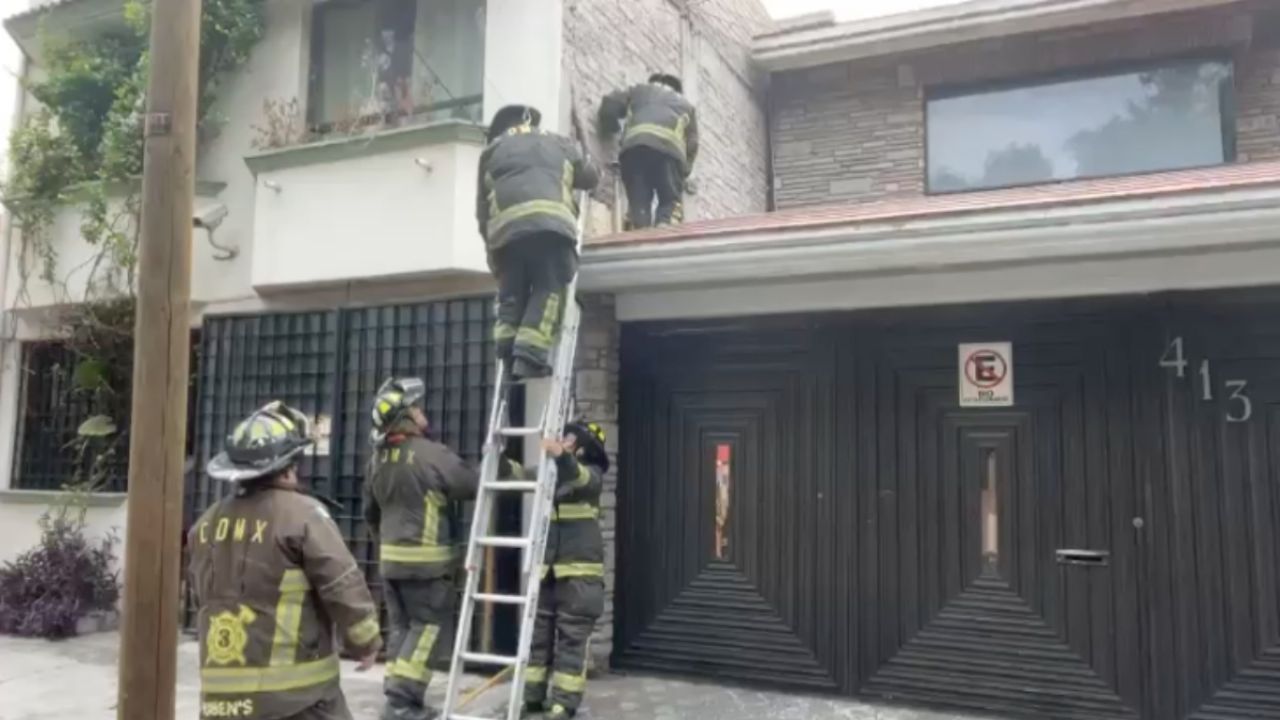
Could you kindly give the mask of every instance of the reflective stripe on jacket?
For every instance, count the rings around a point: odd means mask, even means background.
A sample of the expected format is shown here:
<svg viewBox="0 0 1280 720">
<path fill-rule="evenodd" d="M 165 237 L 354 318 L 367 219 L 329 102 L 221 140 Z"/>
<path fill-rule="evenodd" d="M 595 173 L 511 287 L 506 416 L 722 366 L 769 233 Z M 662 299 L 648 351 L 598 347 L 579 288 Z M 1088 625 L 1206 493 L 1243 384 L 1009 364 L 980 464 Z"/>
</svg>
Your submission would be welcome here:
<svg viewBox="0 0 1280 720">
<path fill-rule="evenodd" d="M 582 463 L 569 454 L 563 454 L 557 461 L 557 489 L 555 497 L 555 510 L 552 516 L 544 559 L 543 576 L 552 571 L 557 578 L 604 576 L 604 544 L 599 522 L 603 474 L 600 468 Z M 536 468 L 525 469 L 508 460 L 511 466 L 508 476 L 536 479 Z"/>
<path fill-rule="evenodd" d="M 192 526 L 189 536 L 191 582 L 199 610 L 198 623 L 202 693 L 201 717 L 267 720 L 290 716 L 338 693 L 339 671 L 335 630 L 348 649 L 363 656 L 381 646 L 377 610 L 362 573 L 321 502 L 290 489 L 269 487 L 225 499 L 210 509 Z"/>
<path fill-rule="evenodd" d="M 620 147 L 622 151 L 641 146 L 650 147 L 678 160 L 684 169 L 686 176 L 690 173 L 698 153 L 698 129 L 695 108 L 685 97 L 668 86 L 657 83 L 645 83 L 610 94 L 603 99 L 599 111 L 599 124 L 604 131 L 615 130 L 625 118 L 626 124 Z"/>
<path fill-rule="evenodd" d="M 553 232 L 572 239 L 576 236 L 578 209 L 574 190 L 593 190 L 599 182 L 599 172 L 575 144 L 567 138 L 524 126 L 512 129 L 492 142 L 481 155 L 476 202 L 476 215 L 480 231 L 490 253 L 514 240 L 534 234 Z"/>
<path fill-rule="evenodd" d="M 385 445 L 376 449 L 363 490 L 364 514 L 367 525 L 378 540 L 382 575 L 394 579 L 430 579 L 445 575 L 455 567 L 464 538 L 453 502 L 474 499 L 479 479 L 477 471 L 446 447 L 420 436 L 392 436 Z"/>
</svg>

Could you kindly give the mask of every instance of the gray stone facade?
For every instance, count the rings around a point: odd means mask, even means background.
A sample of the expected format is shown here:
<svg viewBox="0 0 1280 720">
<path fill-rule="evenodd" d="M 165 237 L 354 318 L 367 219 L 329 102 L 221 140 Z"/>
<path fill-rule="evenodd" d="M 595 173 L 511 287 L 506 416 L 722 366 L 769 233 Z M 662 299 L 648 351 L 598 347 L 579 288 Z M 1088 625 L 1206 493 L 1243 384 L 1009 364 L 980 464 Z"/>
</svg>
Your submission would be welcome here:
<svg viewBox="0 0 1280 720">
<path fill-rule="evenodd" d="M 686 200 L 686 220 L 720 218 L 767 210 L 767 131 L 764 110 L 763 78 L 751 68 L 749 39 L 770 27 L 771 20 L 758 0 L 567 0 L 565 7 L 565 75 L 573 92 L 574 108 L 583 123 L 593 127 L 600 98 L 614 90 L 645 81 L 652 72 L 671 72 L 683 78 L 687 94 L 698 108 L 702 148 L 692 173 L 698 192 Z M 617 186 L 617 172 L 607 172 L 595 199 L 613 208 Z M 604 163 L 616 160 L 616 148 L 593 143 L 592 154 Z M 598 233 L 617 231 L 620 227 L 596 222 L 593 229 Z"/>
<path fill-rule="evenodd" d="M 601 525 L 605 543 L 605 579 L 606 601 L 605 612 L 598 622 L 591 646 L 592 664 L 596 670 L 607 669 L 612 648 L 613 626 L 613 597 L 616 573 L 616 523 L 618 423 L 619 343 L 619 326 L 616 320 L 614 298 L 610 295 L 592 295 L 580 297 L 583 306 L 575 366 L 576 370 L 575 403 L 578 416 L 597 422 L 605 429 L 612 468 L 606 476 L 601 501 Z"/>
<path fill-rule="evenodd" d="M 1257 3 L 1258 13 L 1250 16 L 1236 6 L 1045 33 L 1014 36 L 886 59 L 832 65 L 777 74 L 772 84 L 775 190 L 778 209 L 801 206 L 918 197 L 925 193 L 925 96 L 928 88 L 990 82 L 1168 57 L 1221 56 L 1234 58 L 1236 77 L 1237 157 L 1240 162 L 1280 159 L 1280 13 Z"/>
<path fill-rule="evenodd" d="M 565 52 L 563 63 L 579 119 L 594 132 L 596 111 L 602 97 L 613 90 L 645 81 L 652 72 L 665 71 L 680 75 L 699 113 L 702 146 L 693 172 L 698 194 L 686 200 L 686 220 L 720 218 L 767 210 L 767 134 L 763 100 L 763 78 L 753 71 L 750 60 L 750 38 L 770 27 L 771 20 L 758 0 L 667 0 L 567 0 L 565 7 Z M 606 546 L 606 609 L 592 641 L 593 667 L 598 671 L 608 668 L 613 636 L 613 598 L 616 568 L 616 457 L 618 437 L 619 328 L 612 296 L 585 296 L 577 360 L 576 400 L 578 413 L 604 425 L 615 466 L 607 476 L 602 503 L 602 525 Z M 607 170 L 592 208 L 589 235 L 620 231 L 616 192 L 620 187 L 615 170 Z M 616 160 L 616 148 L 592 142 L 591 153 L 602 164 Z"/>
</svg>

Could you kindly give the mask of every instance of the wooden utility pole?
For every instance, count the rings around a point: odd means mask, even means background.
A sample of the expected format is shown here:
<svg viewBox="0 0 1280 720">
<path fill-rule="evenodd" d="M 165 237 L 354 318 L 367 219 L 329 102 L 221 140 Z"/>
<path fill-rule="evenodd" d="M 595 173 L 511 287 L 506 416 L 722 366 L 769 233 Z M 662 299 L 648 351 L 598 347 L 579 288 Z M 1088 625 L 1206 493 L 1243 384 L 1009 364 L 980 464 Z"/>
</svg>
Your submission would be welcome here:
<svg viewBox="0 0 1280 720">
<path fill-rule="evenodd" d="M 136 313 L 123 618 L 120 659 L 118 720 L 170 720 L 174 718 L 183 500 L 190 333 L 189 322 L 192 228 L 201 0 L 154 0 L 151 11 L 150 68 L 147 102 Z"/>
</svg>

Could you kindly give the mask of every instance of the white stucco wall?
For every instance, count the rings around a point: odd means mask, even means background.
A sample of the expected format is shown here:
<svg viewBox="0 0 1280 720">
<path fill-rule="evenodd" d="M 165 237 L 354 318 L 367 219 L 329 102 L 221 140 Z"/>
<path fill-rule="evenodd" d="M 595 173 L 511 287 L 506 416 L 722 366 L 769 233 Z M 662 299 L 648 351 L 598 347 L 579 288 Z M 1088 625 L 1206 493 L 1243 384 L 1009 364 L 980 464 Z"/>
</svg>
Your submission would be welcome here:
<svg viewBox="0 0 1280 720">
<path fill-rule="evenodd" d="M 316 225 L 287 230 L 292 236 L 269 253 L 254 253 L 257 201 L 256 182 L 244 159 L 259 152 L 254 143 L 266 100 L 285 102 L 295 98 L 306 107 L 310 65 L 311 1 L 307 0 L 275 0 L 266 4 L 265 33 L 245 67 L 222 83 L 214 115 L 223 120 L 216 135 L 201 150 L 196 179 L 226 185 L 215 198 L 230 211 L 214 236 L 218 244 L 239 249 L 236 259 L 219 261 L 203 230 L 193 232 L 192 301 L 197 314 L 221 312 L 223 307 L 252 308 L 260 301 L 254 278 L 262 278 L 260 261 L 287 253 L 294 277 L 332 277 L 343 274 L 358 282 L 362 271 L 382 272 L 377 263 L 335 264 L 335 255 L 317 251 L 309 235 Z M 532 103 L 543 109 L 545 126 L 561 129 L 565 91 L 562 81 L 562 0 L 487 0 L 483 113 L 487 121 L 504 103 Z M 465 265 L 485 269 L 472 215 L 475 157 L 466 150 L 433 154 L 433 186 L 451 184 L 457 191 L 452 198 L 428 198 L 432 206 L 397 220 L 383 220 L 383 226 L 418 223 L 425 212 L 439 210 L 431 226 L 438 229 L 445 220 L 454 224 L 452 231 L 475 241 L 458 243 Z M 421 190 L 410 193 L 404 173 L 377 174 L 398 161 L 385 156 L 362 167 L 342 168 L 364 178 L 356 194 L 366 195 L 365 209 L 423 201 Z M 309 192 L 314 207 L 324 207 L 336 190 L 317 182 L 297 186 L 298 194 Z M 75 218 L 69 212 L 58 228 L 74 236 Z M 72 262 L 86 253 L 70 244 L 64 257 Z M 30 308 L 46 304 L 49 298 L 41 294 L 25 304 Z M 367 233 L 357 233 L 353 243 L 366 242 Z M 354 226 L 371 216 L 356 215 L 351 221 Z M 292 252 L 302 246 L 308 252 Z"/>
<path fill-rule="evenodd" d="M 51 504 L 58 496 L 54 493 L 14 493 L 0 490 L 0 564 L 12 560 L 38 544 L 41 538 L 40 517 L 51 510 Z M 115 550 L 116 570 L 123 568 L 123 545 L 126 520 L 126 506 L 122 495 L 104 495 L 94 499 L 95 505 L 87 510 L 85 518 L 86 523 L 85 534 L 93 542 L 114 532 L 118 542 Z"/>
<path fill-rule="evenodd" d="M 562 132 L 568 131 L 567 106 L 567 89 L 564 85 L 561 59 L 563 52 L 563 0 L 487 0 L 485 52 L 484 118 L 487 123 L 501 106 L 512 104 L 528 104 L 537 107 L 543 114 L 542 127 Z"/>
<path fill-rule="evenodd" d="M 308 84 L 310 45 L 310 0 L 274 0 L 265 4 L 265 33 L 245 67 L 222 85 L 215 112 L 226 120 L 219 134 L 200 154 L 197 177 L 227 184 L 217 199 L 228 207 L 228 214 L 214 236 L 218 244 L 239 249 L 238 257 L 229 261 L 217 261 L 203 231 L 196 231 L 193 236 L 192 299 L 195 304 L 231 303 L 256 297 L 251 278 L 254 238 L 255 178 L 245 163 L 245 157 L 254 153 L 255 127 L 263 122 L 264 103 L 269 100 L 285 102 L 295 98 L 305 107 Z M 295 259 L 299 264 L 319 259 L 313 253 Z"/>
<path fill-rule="evenodd" d="M 478 146 L 454 146 L 381 155 L 345 169 L 362 178 L 357 186 L 339 190 L 326 184 L 324 172 L 289 179 L 301 206 L 322 209 L 341 199 L 354 209 L 351 224 L 340 232 L 319 213 L 292 228 L 271 228 L 273 247 L 255 253 L 255 243 L 265 242 L 257 213 L 261 194 L 245 158 L 261 152 L 254 144 L 266 100 L 306 104 L 310 69 L 311 0 L 273 0 L 265 5 L 265 33 L 244 68 L 222 82 L 213 115 L 225 120 L 200 153 L 196 180 L 223 185 L 215 199 L 229 209 L 215 236 L 217 243 L 239 250 L 234 260 L 218 261 L 204 231 L 195 229 L 192 236 L 192 324 L 207 314 L 399 301 L 487 291 L 491 286 L 473 216 Z M 483 113 L 487 121 L 504 103 L 532 103 L 543 109 L 545 127 L 567 130 L 561 109 L 568 98 L 561 78 L 562 0 L 487 0 Z M 20 347 L 13 341 L 0 342 L 0 490 L 10 486 L 18 408 Z M 49 294 L 29 299 L 16 318 L 0 330 L 19 328 L 24 339 L 47 337 L 54 331 L 43 323 L 43 307 L 53 299 Z M 75 243 L 75 213 L 67 213 L 55 230 L 70 239 L 63 253 L 64 264 L 81 262 L 88 251 Z M 255 274 L 267 264 L 300 283 L 283 289 L 268 281 L 266 295 L 255 288 Z M 7 528 L 10 520 L 34 520 L 38 515 L 29 504 L 14 508 L 0 496 L 0 528 Z M 402 254 L 415 255 L 427 275 L 414 278 L 388 276 Z M 442 259 L 475 272 L 435 278 L 427 266 Z M 15 288 L 4 281 L 11 273 L 0 264 L 0 306 L 12 307 Z M 451 238 L 447 253 L 433 254 L 430 239 L 443 232 Z M 434 167 L 428 179 L 417 165 L 403 166 L 423 158 Z M 340 288 L 308 279 L 339 281 L 349 279 Z M 0 544 L 5 551 L 18 542 L 5 541 Z M 325 243 L 341 243 L 339 253 Z"/>
<path fill-rule="evenodd" d="M 340 284 L 353 278 L 378 279 L 464 272 L 488 274 L 483 244 L 477 235 L 473 212 L 478 162 L 482 147 L 475 142 L 424 142 L 406 148 L 370 154 L 369 149 L 345 159 L 260 171 L 258 178 L 251 280 L 257 290 Z M 365 139 L 336 143 L 335 152 L 365 144 Z M 407 139 L 423 135 L 423 131 L 402 131 Z"/>
</svg>

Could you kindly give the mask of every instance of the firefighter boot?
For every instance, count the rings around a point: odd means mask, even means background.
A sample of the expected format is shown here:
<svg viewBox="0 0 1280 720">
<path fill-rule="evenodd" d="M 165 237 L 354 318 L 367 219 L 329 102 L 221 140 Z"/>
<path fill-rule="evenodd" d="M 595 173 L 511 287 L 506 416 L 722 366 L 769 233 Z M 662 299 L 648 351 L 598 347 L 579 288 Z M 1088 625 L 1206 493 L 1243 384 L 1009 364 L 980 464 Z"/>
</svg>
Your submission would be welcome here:
<svg viewBox="0 0 1280 720">
<path fill-rule="evenodd" d="M 552 374 L 552 369 L 547 365 L 538 363 L 525 357 L 517 356 L 514 360 L 512 367 L 512 377 L 517 380 L 524 379 L 534 379 L 547 377 Z"/>
<path fill-rule="evenodd" d="M 546 720 L 567 720 L 576 716 L 576 711 L 567 708 L 562 705 L 554 704 L 545 716 Z"/>
</svg>

